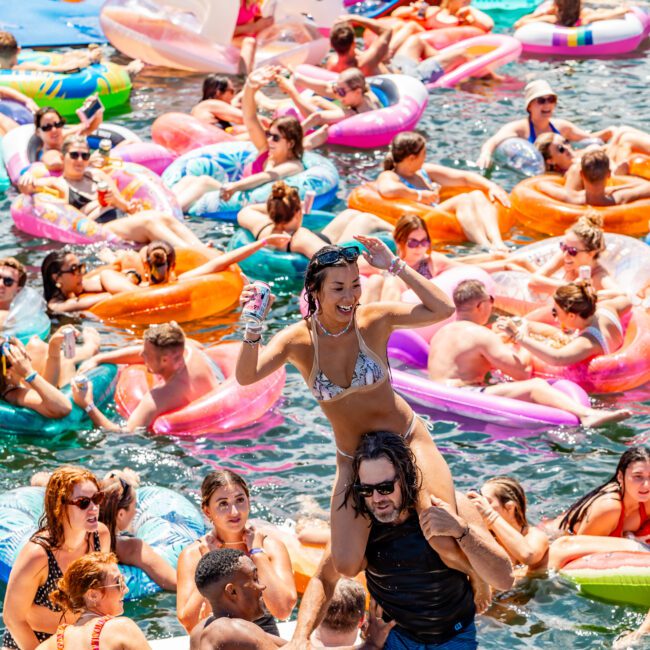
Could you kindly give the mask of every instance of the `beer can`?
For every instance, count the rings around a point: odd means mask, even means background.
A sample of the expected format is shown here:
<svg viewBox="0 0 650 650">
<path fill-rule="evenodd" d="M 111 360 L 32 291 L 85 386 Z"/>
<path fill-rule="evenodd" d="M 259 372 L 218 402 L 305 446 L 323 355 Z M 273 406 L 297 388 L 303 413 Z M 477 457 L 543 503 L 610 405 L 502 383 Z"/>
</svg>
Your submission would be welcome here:
<svg viewBox="0 0 650 650">
<path fill-rule="evenodd" d="M 303 206 L 302 208 L 303 214 L 310 214 L 312 210 L 316 194 L 314 190 L 308 190 L 305 194 L 303 202 Z"/>
<path fill-rule="evenodd" d="M 97 195 L 99 204 L 103 207 L 107 207 L 108 205 L 107 199 L 108 185 L 105 181 L 101 181 L 97 183 Z"/>
<path fill-rule="evenodd" d="M 105 158 L 109 158 L 112 147 L 111 140 L 107 138 L 100 139 L 98 150 L 101 155 Z"/>
<path fill-rule="evenodd" d="M 254 295 L 245 305 L 242 312 L 242 316 L 245 320 L 259 323 L 263 321 L 271 299 L 271 290 L 269 285 L 260 281 L 255 281 L 253 284 L 255 291 Z"/>
<path fill-rule="evenodd" d="M 89 380 L 86 376 L 82 374 L 74 376 L 73 381 L 80 392 L 84 393 L 87 391 L 88 387 Z"/>
<path fill-rule="evenodd" d="M 64 357 L 68 359 L 74 358 L 76 351 L 76 336 L 74 328 L 70 327 L 66 327 L 63 332 L 64 336 L 63 345 L 63 349 Z"/>
<path fill-rule="evenodd" d="M 590 280 L 591 278 L 591 267 L 587 265 L 581 265 L 578 270 L 580 280 Z"/>
</svg>

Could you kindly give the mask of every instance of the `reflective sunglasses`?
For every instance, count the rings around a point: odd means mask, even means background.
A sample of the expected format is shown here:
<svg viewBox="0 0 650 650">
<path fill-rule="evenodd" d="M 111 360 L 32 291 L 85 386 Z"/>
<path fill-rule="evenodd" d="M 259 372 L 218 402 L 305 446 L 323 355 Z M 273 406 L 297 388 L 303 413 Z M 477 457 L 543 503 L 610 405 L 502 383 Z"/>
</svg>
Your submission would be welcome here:
<svg viewBox="0 0 650 650">
<path fill-rule="evenodd" d="M 536 102 L 540 105 L 551 104 L 556 104 L 557 102 L 557 97 L 553 95 L 549 96 L 541 97 L 536 98 Z"/>
<path fill-rule="evenodd" d="M 560 249 L 563 253 L 567 253 L 570 257 L 576 257 L 579 252 L 588 252 L 587 249 L 579 249 L 573 246 L 567 246 L 564 242 L 560 242 L 559 245 Z"/>
<path fill-rule="evenodd" d="M 395 484 L 398 479 L 397 475 L 393 479 L 375 484 L 370 484 L 358 483 L 354 484 L 354 489 L 357 493 L 359 495 L 365 498 L 371 497 L 376 490 L 380 496 L 385 496 L 393 493 L 395 489 Z"/>
<path fill-rule="evenodd" d="M 115 583 L 98 587 L 95 588 L 102 589 L 119 588 L 122 592 L 126 591 L 127 587 L 126 582 L 123 575 L 121 573 L 120 575 Z"/>
<path fill-rule="evenodd" d="M 8 288 L 13 286 L 17 282 L 13 277 L 5 276 L 0 276 L 0 280 L 1 280 L 3 285 Z"/>
<path fill-rule="evenodd" d="M 87 510 L 92 503 L 98 506 L 103 503 L 105 495 L 103 491 L 98 491 L 91 497 L 80 497 L 76 499 L 66 501 L 67 504 L 78 507 L 81 510 Z"/>
<path fill-rule="evenodd" d="M 48 132 L 53 129 L 59 129 L 64 127 L 65 123 L 65 122 L 61 120 L 59 121 L 54 123 L 43 125 L 40 126 L 40 129 L 44 132 Z"/>
<path fill-rule="evenodd" d="M 61 269 L 58 274 L 74 274 L 78 273 L 85 274 L 86 270 L 86 263 L 81 263 L 77 264 L 72 264 L 69 269 Z"/>
<path fill-rule="evenodd" d="M 406 243 L 408 248 L 414 249 L 421 247 L 428 247 L 430 242 L 428 238 L 421 239 L 409 238 Z"/>
<path fill-rule="evenodd" d="M 267 140 L 271 139 L 270 140 L 276 143 L 280 141 L 283 137 L 281 134 L 268 131 L 266 131 L 266 136 Z"/>
<path fill-rule="evenodd" d="M 84 161 L 88 161 L 90 157 L 90 152 L 70 151 L 66 153 L 68 154 L 70 158 L 74 160 L 83 159 Z"/>
<path fill-rule="evenodd" d="M 322 253 L 316 254 L 315 259 L 320 265 L 330 265 L 335 263 L 342 259 L 349 263 L 353 263 L 356 262 L 360 254 L 358 249 L 352 245 L 348 247 L 340 247 L 334 250 L 330 250 Z"/>
</svg>

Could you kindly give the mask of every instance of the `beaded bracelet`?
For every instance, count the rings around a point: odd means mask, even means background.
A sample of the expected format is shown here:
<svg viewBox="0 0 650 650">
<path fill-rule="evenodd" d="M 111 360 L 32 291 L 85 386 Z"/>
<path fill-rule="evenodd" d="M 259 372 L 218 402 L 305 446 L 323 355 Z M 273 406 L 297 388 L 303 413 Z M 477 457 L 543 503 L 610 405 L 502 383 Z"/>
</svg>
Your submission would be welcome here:
<svg viewBox="0 0 650 650">
<path fill-rule="evenodd" d="M 253 323 L 249 322 L 246 326 L 245 331 L 243 342 L 250 345 L 254 345 L 258 344 L 261 340 L 261 336 L 263 329 L 263 323 Z"/>
<path fill-rule="evenodd" d="M 257 554 L 264 554 L 267 552 L 262 548 L 252 548 L 248 553 L 249 557 L 250 556 Z"/>
<path fill-rule="evenodd" d="M 389 266 L 388 271 L 391 275 L 396 276 L 404 269 L 405 264 L 399 257 L 395 256 L 391 261 Z"/>
</svg>

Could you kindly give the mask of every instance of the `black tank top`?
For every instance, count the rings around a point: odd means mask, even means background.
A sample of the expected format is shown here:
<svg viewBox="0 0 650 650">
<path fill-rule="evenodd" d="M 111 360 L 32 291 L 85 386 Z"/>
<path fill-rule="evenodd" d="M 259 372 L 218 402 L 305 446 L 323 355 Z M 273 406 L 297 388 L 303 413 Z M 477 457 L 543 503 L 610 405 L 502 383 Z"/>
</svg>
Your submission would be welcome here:
<svg viewBox="0 0 650 650">
<path fill-rule="evenodd" d="M 366 550 L 366 579 L 369 592 L 383 609 L 385 620 L 396 620 L 399 632 L 419 643 L 441 644 L 452 638 L 473 621 L 475 613 L 472 590 L 467 575 L 447 567 L 431 547 L 422 533 L 417 515 L 413 512 L 403 524 L 383 524 L 373 520 Z"/>
</svg>

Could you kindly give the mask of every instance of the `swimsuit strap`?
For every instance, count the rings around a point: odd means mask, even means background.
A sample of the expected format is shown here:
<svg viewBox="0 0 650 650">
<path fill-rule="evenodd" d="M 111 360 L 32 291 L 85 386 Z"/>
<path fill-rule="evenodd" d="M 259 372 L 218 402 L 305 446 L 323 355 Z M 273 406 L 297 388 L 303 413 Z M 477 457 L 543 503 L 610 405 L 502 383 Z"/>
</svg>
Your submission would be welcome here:
<svg viewBox="0 0 650 650">
<path fill-rule="evenodd" d="M 610 349 L 604 335 L 598 327 L 592 325 L 586 328 L 580 332 L 580 335 L 583 336 L 587 335 L 593 337 L 603 350 L 605 354 L 610 354 Z"/>
<path fill-rule="evenodd" d="M 64 642 L 64 634 L 65 630 L 70 624 L 65 623 L 58 626 L 56 633 L 56 650 L 64 650 L 65 643 Z"/>
<path fill-rule="evenodd" d="M 255 240 L 258 240 L 260 236 L 266 229 L 270 227 L 273 228 L 274 224 L 271 222 L 262 226 L 254 237 L 255 237 Z"/>
<path fill-rule="evenodd" d="M 99 640 L 101 632 L 106 622 L 112 618 L 111 616 L 105 616 L 98 619 L 93 628 L 91 639 L 91 650 L 100 650 Z"/>
</svg>

